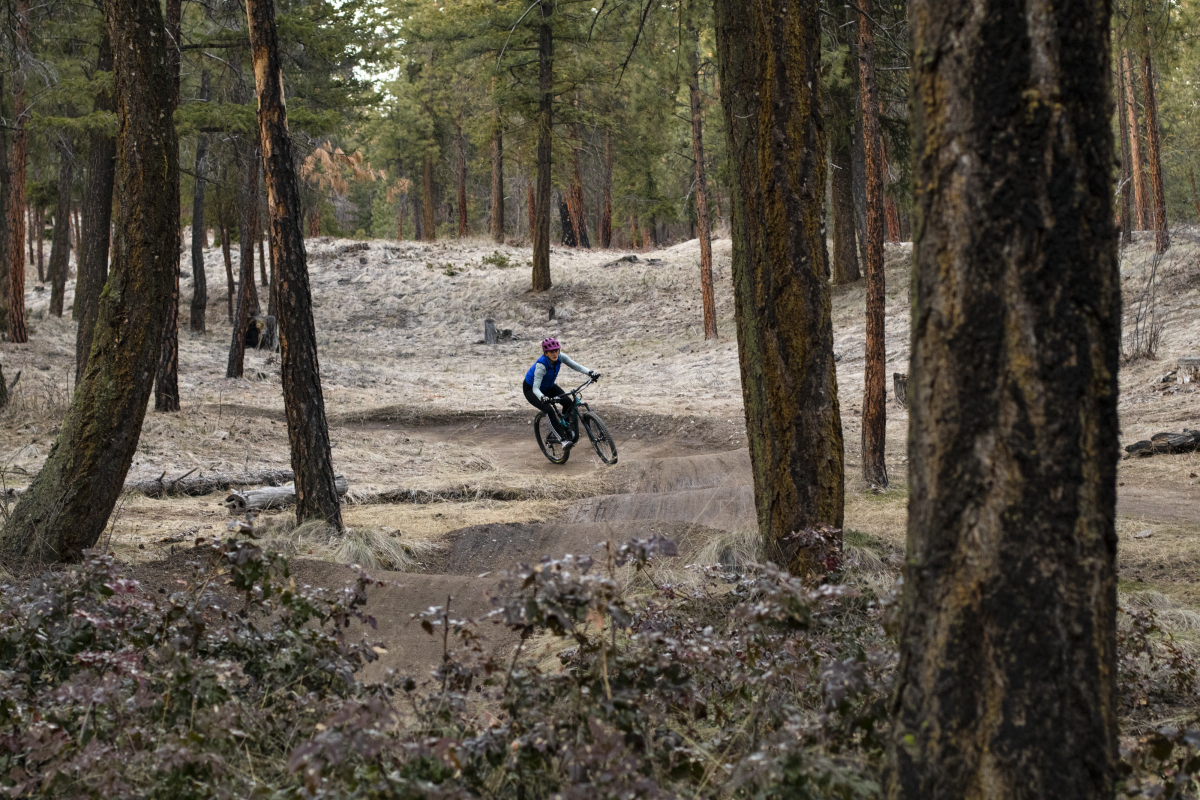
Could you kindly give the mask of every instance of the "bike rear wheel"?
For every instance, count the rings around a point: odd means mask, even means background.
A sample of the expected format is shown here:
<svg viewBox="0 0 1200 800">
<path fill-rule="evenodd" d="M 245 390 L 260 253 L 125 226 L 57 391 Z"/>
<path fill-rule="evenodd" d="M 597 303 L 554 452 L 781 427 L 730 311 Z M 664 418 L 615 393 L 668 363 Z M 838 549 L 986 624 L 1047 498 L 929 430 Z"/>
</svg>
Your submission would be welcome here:
<svg viewBox="0 0 1200 800">
<path fill-rule="evenodd" d="M 546 413 L 542 412 L 535 417 L 534 424 L 535 434 L 539 447 L 547 459 L 553 463 L 558 464 L 566 463 L 571 451 L 564 449 L 563 444 L 548 418 Z"/>
<path fill-rule="evenodd" d="M 592 412 L 585 412 L 582 416 L 582 422 L 585 430 L 594 447 L 597 454 L 605 464 L 615 464 L 618 458 L 616 446 L 605 424 L 598 415 Z"/>
</svg>

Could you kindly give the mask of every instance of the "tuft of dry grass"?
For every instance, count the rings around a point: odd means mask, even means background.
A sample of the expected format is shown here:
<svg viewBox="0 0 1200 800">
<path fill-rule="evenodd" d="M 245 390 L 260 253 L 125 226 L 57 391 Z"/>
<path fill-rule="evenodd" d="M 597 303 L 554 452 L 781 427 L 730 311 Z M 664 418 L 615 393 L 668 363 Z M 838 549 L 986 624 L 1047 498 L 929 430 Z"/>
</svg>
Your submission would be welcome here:
<svg viewBox="0 0 1200 800">
<path fill-rule="evenodd" d="M 401 536 L 399 532 L 392 529 L 359 526 L 349 527 L 341 535 L 325 522 L 312 521 L 296 526 L 291 515 L 279 515 L 260 525 L 263 538 L 260 543 L 263 548 L 278 551 L 289 557 L 304 556 L 345 564 L 355 564 L 367 569 L 405 571 L 416 567 L 421 557 L 428 557 L 443 546 L 438 542 Z"/>
</svg>

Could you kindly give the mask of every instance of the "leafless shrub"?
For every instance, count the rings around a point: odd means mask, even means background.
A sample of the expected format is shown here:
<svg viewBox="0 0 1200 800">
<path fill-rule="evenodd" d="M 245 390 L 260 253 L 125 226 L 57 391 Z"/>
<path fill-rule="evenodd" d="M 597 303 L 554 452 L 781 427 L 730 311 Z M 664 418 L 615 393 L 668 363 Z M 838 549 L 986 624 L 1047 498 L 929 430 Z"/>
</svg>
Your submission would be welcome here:
<svg viewBox="0 0 1200 800">
<path fill-rule="evenodd" d="M 1121 346 L 1122 360 L 1128 363 L 1145 359 L 1156 360 L 1164 322 L 1158 308 L 1158 272 L 1165 254 L 1155 253 L 1148 263 L 1143 265 L 1142 287 L 1132 305 L 1131 318 L 1132 328 L 1127 335 L 1122 337 Z"/>
</svg>

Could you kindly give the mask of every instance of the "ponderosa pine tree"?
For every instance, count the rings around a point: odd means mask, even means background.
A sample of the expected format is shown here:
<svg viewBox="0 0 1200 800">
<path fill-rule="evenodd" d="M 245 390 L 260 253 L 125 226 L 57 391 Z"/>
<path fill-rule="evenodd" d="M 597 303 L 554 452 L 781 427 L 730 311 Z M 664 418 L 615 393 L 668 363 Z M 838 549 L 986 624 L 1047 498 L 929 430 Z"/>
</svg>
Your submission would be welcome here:
<svg viewBox="0 0 1200 800">
<path fill-rule="evenodd" d="M 92 344 L 94 330 L 99 310 L 101 294 L 108 275 L 113 198 L 116 175 L 116 139 L 108 130 L 95 129 L 90 132 L 86 189 L 81 228 L 81 257 L 77 269 L 76 299 L 77 315 L 76 360 L 76 384 L 82 381 Z M 94 76 L 112 72 L 113 58 L 110 35 L 105 29 L 99 45 Z M 94 113 L 116 112 L 116 101 L 110 90 L 100 89 L 94 99 Z"/>
<path fill-rule="evenodd" d="M 536 119 L 537 141 L 537 161 L 533 209 L 530 220 L 532 247 L 532 288 L 534 292 L 548 291 L 552 286 L 549 259 L 552 178 L 551 171 L 553 117 L 553 70 L 554 40 L 551 19 L 555 10 L 548 2 L 540 0 L 538 12 L 540 23 L 538 30 L 538 83 L 539 99 Z"/>
<path fill-rule="evenodd" d="M 1117 116 L 1118 121 L 1121 157 L 1119 222 L 1121 230 L 1120 238 L 1122 247 L 1132 242 L 1133 211 L 1132 206 L 1132 187 L 1133 173 L 1131 167 L 1131 149 L 1130 132 L 1124 107 L 1125 89 L 1124 71 L 1118 63 L 1115 73 Z"/>
<path fill-rule="evenodd" d="M 301 222 L 302 214 L 283 94 L 283 73 L 279 54 L 273 0 L 246 0 L 258 103 L 258 119 L 264 177 L 270 218 L 270 240 L 276 274 L 273 287 L 279 319 L 280 352 L 283 389 L 297 499 L 297 522 L 320 518 L 340 531 L 343 527 L 339 498 L 336 489 L 319 369 L 316 339 Z"/>
<path fill-rule="evenodd" d="M 688 63 L 687 79 L 689 90 L 689 102 L 692 133 L 692 151 L 694 164 L 697 232 L 700 246 L 700 277 L 703 321 L 705 340 L 714 339 L 718 336 L 713 285 L 711 231 L 708 207 L 708 196 L 703 139 L 703 121 L 702 98 L 700 88 L 700 47 L 699 28 L 694 15 L 698 12 L 697 3 L 693 1 L 689 7 L 686 48 Z"/>
<path fill-rule="evenodd" d="M 28 340 L 25 319 L 25 288 L 26 183 L 29 111 L 25 90 L 25 65 L 29 63 L 30 11 L 30 0 L 15 0 L 15 42 L 14 51 L 19 67 L 13 71 L 13 145 L 11 159 L 11 179 L 9 201 L 9 220 L 10 242 L 8 257 L 8 329 L 9 341 L 22 344 Z"/>
<path fill-rule="evenodd" d="M 1142 148 L 1141 128 L 1138 121 L 1135 90 L 1136 76 L 1133 64 L 1133 55 L 1127 50 L 1122 50 L 1121 67 L 1124 77 L 1124 92 L 1122 103 L 1126 116 L 1130 142 L 1132 180 L 1138 230 L 1150 230 L 1152 226 L 1150 193 L 1146 185 L 1145 161 Z"/>
<path fill-rule="evenodd" d="M 505 240 L 504 170 L 504 124 L 502 116 L 498 107 L 493 111 L 491 133 L 491 158 L 492 162 L 491 183 L 490 230 L 493 241 L 502 245 Z"/>
<path fill-rule="evenodd" d="M 863 136 L 864 170 L 866 179 L 865 248 L 866 296 L 865 355 L 861 450 L 863 480 L 874 487 L 886 488 L 889 483 L 885 460 L 886 441 L 885 312 L 885 278 L 883 252 L 885 229 L 883 145 L 879 122 L 879 101 L 875 70 L 875 38 L 872 0 L 859 0 L 857 17 L 859 70 Z"/>
<path fill-rule="evenodd" d="M 178 208 L 164 202 L 176 180 L 175 132 L 171 114 L 171 90 L 161 8 L 156 0 L 106 0 L 105 17 L 112 44 L 118 119 L 118 206 L 109 289 L 102 298 L 88 362 L 50 454 L 28 491 L 23 495 L 0 532 L 0 558 L 10 567 L 33 563 L 76 560 L 97 541 L 122 490 L 139 438 L 161 345 L 165 301 L 170 288 L 170 271 L 164 268 L 177 248 Z"/>
<path fill-rule="evenodd" d="M 208 135 L 202 134 L 197 137 L 194 170 L 193 211 L 191 250 L 193 279 L 193 295 L 190 307 L 190 328 L 195 333 L 206 334 L 207 284 L 204 257 L 204 250 L 207 238 L 207 229 L 205 222 L 206 177 L 208 149 Z M 201 82 L 199 98 L 204 102 L 208 99 L 210 84 L 210 73 L 206 70 L 201 73 Z"/>
<path fill-rule="evenodd" d="M 733 278 L 740 365 L 759 526 L 767 554 L 797 574 L 823 573 L 835 566 L 844 511 L 843 445 L 834 360 L 829 275 L 821 220 L 825 193 L 825 143 L 821 117 L 818 0 L 764 0 L 748 8 L 735 0 L 715 0 L 715 12 L 720 84 L 733 170 Z M 811 533 L 826 525 L 833 531 Z"/>
<path fill-rule="evenodd" d="M 1148 48 L 1141 58 L 1141 72 L 1145 113 L 1148 165 L 1150 180 L 1152 211 L 1151 218 L 1155 232 L 1156 253 L 1162 254 L 1170 247 L 1161 153 L 1159 122 L 1157 108 L 1157 95 L 1153 64 Z"/>
<path fill-rule="evenodd" d="M 52 244 L 48 268 L 51 284 L 50 313 L 61 318 L 63 314 L 64 297 L 67 279 L 70 243 L 69 239 L 70 223 L 71 197 L 74 178 L 74 156 L 71 142 L 65 138 L 58 143 L 59 163 Z"/>
<path fill-rule="evenodd" d="M 155 381 L 155 410 L 162 412 L 180 411 L 180 402 L 178 382 L 178 334 L 179 324 L 182 229 L 177 226 L 178 240 L 170 266 L 173 274 L 172 289 L 165 311 L 162 346 Z M 167 40 L 170 80 L 172 89 L 171 115 L 177 110 L 180 102 L 181 36 L 182 0 L 165 0 L 165 32 Z M 176 207 L 180 205 L 179 173 L 176 169 L 172 193 L 166 200 Z M 178 143 L 177 138 L 174 159 L 178 162 Z"/>
<path fill-rule="evenodd" d="M 1115 527 L 1121 290 L 1112 213 L 1113 134 L 1110 125 L 1109 3 L 952 4 L 936 0 L 912 0 L 916 207 L 912 352 L 908 383 L 910 496 L 898 682 L 893 692 L 892 770 L 886 795 L 897 800 L 956 800 L 975 797 L 1085 799 L 1113 798 L 1118 762 Z"/>
</svg>

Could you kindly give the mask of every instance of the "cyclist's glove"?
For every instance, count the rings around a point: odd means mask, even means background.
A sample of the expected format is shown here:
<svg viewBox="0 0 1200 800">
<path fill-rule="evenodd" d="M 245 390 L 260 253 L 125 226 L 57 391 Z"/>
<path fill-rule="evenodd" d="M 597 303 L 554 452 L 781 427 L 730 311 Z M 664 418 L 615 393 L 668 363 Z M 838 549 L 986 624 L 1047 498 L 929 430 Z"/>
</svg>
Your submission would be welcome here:
<svg viewBox="0 0 1200 800">
<path fill-rule="evenodd" d="M 588 373 L 593 382 L 598 381 L 601 376 L 599 372 L 591 371 Z"/>
</svg>

